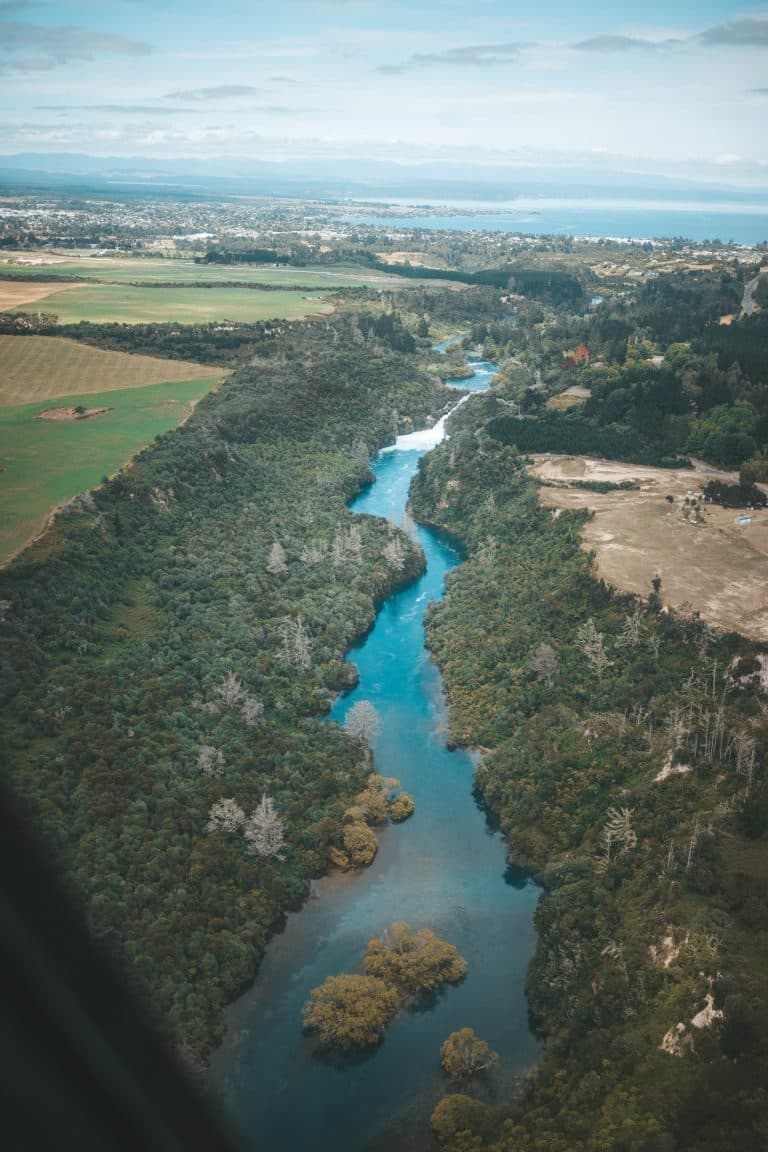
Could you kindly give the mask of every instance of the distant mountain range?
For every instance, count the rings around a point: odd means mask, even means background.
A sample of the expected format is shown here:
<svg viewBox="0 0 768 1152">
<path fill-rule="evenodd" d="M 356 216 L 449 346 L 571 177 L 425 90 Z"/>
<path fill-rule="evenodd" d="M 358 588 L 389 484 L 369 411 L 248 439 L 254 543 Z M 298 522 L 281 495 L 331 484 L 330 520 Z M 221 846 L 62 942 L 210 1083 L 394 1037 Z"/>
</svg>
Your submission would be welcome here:
<svg viewBox="0 0 768 1152">
<path fill-rule="evenodd" d="M 520 196 L 603 196 L 608 192 L 617 199 L 651 195 L 655 198 L 695 197 L 704 203 L 727 196 L 734 203 L 768 200 L 768 192 L 633 172 L 569 167 L 512 168 L 429 162 L 418 166 L 366 159 L 272 162 L 237 156 L 210 158 L 97 157 L 78 153 L 22 153 L 0 157 L 0 184 L 5 188 L 86 189 L 127 193 L 152 191 L 157 194 L 220 195 L 250 194 L 329 199 L 364 199 L 368 197 L 427 197 L 436 201 L 455 200 L 505 201 Z"/>
</svg>

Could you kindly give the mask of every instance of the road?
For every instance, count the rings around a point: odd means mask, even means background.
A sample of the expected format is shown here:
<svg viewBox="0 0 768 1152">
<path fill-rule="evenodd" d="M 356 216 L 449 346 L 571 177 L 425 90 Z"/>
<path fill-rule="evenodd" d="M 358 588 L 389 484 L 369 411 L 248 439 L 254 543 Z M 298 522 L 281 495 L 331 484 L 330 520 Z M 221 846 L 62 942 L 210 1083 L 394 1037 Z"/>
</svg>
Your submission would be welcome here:
<svg viewBox="0 0 768 1152">
<path fill-rule="evenodd" d="M 768 269 L 762 269 L 756 276 L 745 285 L 741 307 L 740 316 L 751 316 L 754 311 L 753 293 L 757 287 L 760 278 Z"/>
</svg>

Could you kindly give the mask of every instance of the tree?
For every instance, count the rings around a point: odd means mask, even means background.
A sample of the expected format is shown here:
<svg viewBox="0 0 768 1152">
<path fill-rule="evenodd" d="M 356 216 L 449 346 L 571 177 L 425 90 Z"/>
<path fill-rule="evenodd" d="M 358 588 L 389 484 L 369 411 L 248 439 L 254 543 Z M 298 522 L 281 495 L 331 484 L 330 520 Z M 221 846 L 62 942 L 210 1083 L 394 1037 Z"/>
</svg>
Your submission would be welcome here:
<svg viewBox="0 0 768 1152">
<path fill-rule="evenodd" d="M 222 798 L 214 803 L 210 809 L 207 829 L 208 833 L 219 832 L 233 833 L 244 825 L 246 818 L 244 810 L 235 802 L 234 798 Z"/>
<path fill-rule="evenodd" d="M 466 1027 L 450 1034 L 441 1047 L 441 1065 L 454 1080 L 464 1079 L 496 1065 L 499 1059 L 498 1053 L 490 1051 L 488 1043 L 478 1038 L 473 1029 Z"/>
<path fill-rule="evenodd" d="M 578 628 L 576 638 L 578 645 L 600 679 L 612 662 L 605 651 L 603 634 L 597 631 L 594 622 L 591 618 Z"/>
<path fill-rule="evenodd" d="M 380 977 L 388 983 L 396 986 L 406 993 L 416 994 L 435 990 L 445 983 L 457 983 L 466 975 L 467 964 L 454 946 L 442 940 L 431 930 L 423 928 L 411 933 L 408 923 L 396 922 L 379 937 L 369 942 L 364 961 L 365 969 L 369 974 Z"/>
<path fill-rule="evenodd" d="M 301 562 L 309 567 L 316 567 L 323 563 L 327 555 L 327 549 L 326 545 L 318 543 L 312 543 L 305 546 L 302 550 L 300 557 Z"/>
<path fill-rule="evenodd" d="M 641 638 L 641 627 L 644 611 L 641 605 L 637 604 L 632 613 L 625 616 L 622 627 L 621 636 L 618 643 L 624 645 L 635 648 L 639 645 Z"/>
<path fill-rule="evenodd" d="M 279 660 L 287 666 L 307 670 L 311 667 L 311 643 L 301 619 L 294 620 L 287 616 L 282 622 L 280 628 L 282 644 Z"/>
<path fill-rule="evenodd" d="M 208 745 L 200 745 L 198 752 L 198 768 L 204 773 L 211 776 L 220 775 L 223 771 L 225 762 L 223 754 L 220 750 Z"/>
<path fill-rule="evenodd" d="M 404 569 L 406 561 L 406 554 L 401 540 L 398 535 L 393 535 L 389 540 L 385 546 L 383 552 L 384 557 L 390 567 L 399 573 Z"/>
<path fill-rule="evenodd" d="M 241 714 L 247 727 L 252 728 L 256 728 L 263 722 L 264 714 L 264 704 L 256 698 L 248 696 L 242 703 Z"/>
<path fill-rule="evenodd" d="M 531 660 L 531 668 L 534 673 L 541 678 L 550 681 L 556 676 L 559 668 L 559 663 L 555 651 L 551 645 L 547 643 L 541 643 L 537 648 Z"/>
<path fill-rule="evenodd" d="M 359 700 L 351 707 L 345 718 L 343 726 L 346 735 L 350 738 L 370 745 L 378 736 L 380 729 L 380 717 L 374 706 L 368 700 Z"/>
<path fill-rule="evenodd" d="M 271 547 L 268 556 L 266 571 L 270 574 L 276 576 L 285 576 L 288 572 L 285 550 L 279 542 L 274 542 Z"/>
<path fill-rule="evenodd" d="M 398 1011 L 398 995 L 381 980 L 370 976 L 351 974 L 328 977 L 323 984 L 313 990 L 303 1009 L 304 1028 L 317 1034 L 323 1046 L 340 1048 L 344 1050 L 378 1044 L 381 1040 L 388 1024 Z"/>
<path fill-rule="evenodd" d="M 364 440 L 360 439 L 356 439 L 352 444 L 351 453 L 353 458 L 364 464 L 368 464 L 370 459 L 370 450 Z"/>
<path fill-rule="evenodd" d="M 217 693 L 227 707 L 238 707 L 246 696 L 246 693 L 239 679 L 230 671 L 219 686 L 217 690 Z"/>
<path fill-rule="evenodd" d="M 403 822 L 413 814 L 415 807 L 412 797 L 408 794 L 403 792 L 389 803 L 389 811 L 390 819 L 395 823 Z"/>
<path fill-rule="evenodd" d="M 342 837 L 346 858 L 346 867 L 359 868 L 368 866 L 374 860 L 378 847 L 378 840 L 376 836 L 366 824 L 361 821 L 354 821 L 344 827 Z"/>
<path fill-rule="evenodd" d="M 377 782 L 374 776 L 366 788 L 355 796 L 355 807 L 359 809 L 366 823 L 373 825 L 380 825 L 385 824 L 389 821 L 390 812 L 384 792 Z"/>
<path fill-rule="evenodd" d="M 635 847 L 637 843 L 637 836 L 632 826 L 633 808 L 624 807 L 619 810 L 611 806 L 607 813 L 608 818 L 601 837 L 604 855 L 601 862 L 603 867 L 607 868 L 611 862 L 613 844 L 619 844 L 618 856 Z"/>
<path fill-rule="evenodd" d="M 463 1139 L 462 1143 L 455 1146 L 466 1150 L 483 1148 L 491 1144 L 498 1135 L 501 1119 L 499 1113 L 488 1105 L 461 1094 L 450 1094 L 440 1101 L 432 1113 L 430 1123 L 438 1143 L 443 1147 L 454 1147 L 454 1140 Z"/>
<path fill-rule="evenodd" d="M 250 816 L 245 824 L 244 833 L 250 853 L 265 858 L 283 859 L 283 848 L 285 844 L 284 824 L 277 813 L 272 799 L 265 792 L 258 806 Z"/>
</svg>

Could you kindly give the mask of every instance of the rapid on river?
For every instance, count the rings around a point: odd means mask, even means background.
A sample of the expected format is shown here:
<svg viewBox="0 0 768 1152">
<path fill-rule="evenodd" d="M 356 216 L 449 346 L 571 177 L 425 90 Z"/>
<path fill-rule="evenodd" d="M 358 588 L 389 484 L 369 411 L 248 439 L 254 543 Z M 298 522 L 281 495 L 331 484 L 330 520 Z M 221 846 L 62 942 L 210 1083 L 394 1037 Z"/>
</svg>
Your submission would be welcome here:
<svg viewBox="0 0 768 1152">
<path fill-rule="evenodd" d="M 370 700 L 381 717 L 381 731 L 373 746 L 377 773 L 396 777 L 415 800 L 415 813 L 405 824 L 379 830 L 380 849 L 371 867 L 355 874 L 335 874 L 313 883 L 309 899 L 270 943 L 253 987 L 227 1010 L 228 1036 L 211 1061 L 211 1081 L 247 1148 L 275 1152 L 351 1152 L 422 1149 L 432 1146 L 428 1117 L 441 1096 L 455 1089 L 440 1068 L 440 1046 L 451 1032 L 468 1025 L 500 1055 L 501 1062 L 481 1088 L 461 1088 L 492 1102 L 510 1098 L 520 1077 L 536 1060 L 539 1046 L 529 1030 L 523 980 L 535 943 L 533 915 L 539 891 L 531 880 L 507 865 L 503 841 L 472 797 L 473 762 L 470 753 L 446 749 L 447 718 L 439 673 L 424 646 L 423 613 L 429 602 L 442 597 L 445 573 L 461 561 L 459 549 L 439 533 L 420 527 L 416 530 L 428 563 L 419 581 L 386 600 L 369 635 L 349 655 L 359 669 L 359 686 L 336 702 L 331 716 L 340 722 L 356 700 Z M 381 1045 L 355 1058 L 329 1058 L 318 1053 L 316 1039 L 302 1034 L 302 1008 L 312 989 L 331 975 L 360 970 L 367 942 L 397 920 L 429 929 L 456 946 L 469 964 L 468 975 L 460 985 L 446 988 L 427 1009 L 404 1012 L 392 1022 Z M 402 436 L 371 463 L 377 480 L 351 504 L 352 511 L 403 520 L 409 487 L 421 456 L 445 436 L 444 418 L 433 429 Z M 473 361 L 474 378 L 451 383 L 475 391 L 486 390 L 497 369 L 486 361 Z"/>
</svg>

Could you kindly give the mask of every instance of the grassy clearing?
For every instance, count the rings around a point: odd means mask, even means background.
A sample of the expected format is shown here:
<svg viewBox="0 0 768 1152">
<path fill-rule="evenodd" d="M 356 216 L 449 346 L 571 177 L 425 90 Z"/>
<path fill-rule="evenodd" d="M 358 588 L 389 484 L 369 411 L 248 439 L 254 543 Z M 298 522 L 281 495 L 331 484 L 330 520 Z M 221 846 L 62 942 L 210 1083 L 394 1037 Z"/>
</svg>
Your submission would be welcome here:
<svg viewBox="0 0 768 1152">
<path fill-rule="evenodd" d="M 546 506 L 592 510 L 595 516 L 583 526 L 583 547 L 596 552 L 598 574 L 621 589 L 646 595 L 656 572 L 662 576 L 662 600 L 676 607 L 685 601 L 721 630 L 737 630 L 757 640 L 768 641 L 768 589 L 765 578 L 768 553 L 768 512 L 755 512 L 751 526 L 735 525 L 736 511 L 698 503 L 698 523 L 691 522 L 692 512 L 684 503 L 688 491 L 698 493 L 706 477 L 689 470 L 674 471 L 577 457 L 552 458 L 538 457 L 533 472 L 543 479 L 561 481 L 636 481 L 637 490 L 598 493 L 576 488 L 541 488 L 540 499 Z"/>
<path fill-rule="evenodd" d="M 45 400 L 76 392 L 81 395 L 126 389 L 176 381 L 208 380 L 217 370 L 210 366 L 96 349 L 75 341 L 50 337 L 0 335 L 0 406 L 15 405 Z"/>
<path fill-rule="evenodd" d="M 46 296 L 43 303 L 45 311 L 56 313 L 62 323 L 92 322 L 153 323 L 173 322 L 184 323 L 205 323 L 224 320 L 252 322 L 270 319 L 295 319 L 327 309 L 326 296 L 323 292 L 283 291 L 253 291 L 246 288 L 187 288 L 137 287 L 118 284 L 96 284 L 76 287 Z"/>
<path fill-rule="evenodd" d="M 178 425 L 192 404 L 217 384 L 220 377 L 163 383 L 145 387 L 56 397 L 58 405 L 112 408 L 108 413 L 82 421 L 47 421 L 35 419 L 46 403 L 18 405 L 0 410 L 0 562 L 6 561 L 43 527 L 48 514 L 58 504 L 97 485 L 104 475 L 111 475 L 158 435 Z"/>
<path fill-rule="evenodd" d="M 584 404 L 591 394 L 589 389 L 576 387 L 572 387 L 557 395 L 550 397 L 546 403 L 547 408 L 560 411 L 566 410 Z"/>
<path fill-rule="evenodd" d="M 73 275 L 92 278 L 104 283 L 128 283 L 140 281 L 173 282 L 238 282 L 256 284 L 277 284 L 289 286 L 315 286 L 327 288 L 376 284 L 403 285 L 412 283 L 401 277 L 380 272 L 369 272 L 356 265 L 333 265 L 318 267 L 296 268 L 211 265 L 200 265 L 189 259 L 146 259 L 84 256 L 75 258 L 49 257 L 52 263 L 24 265 L 8 264 L 0 260 L 0 274 L 22 280 L 43 274 L 52 278 Z"/>
</svg>

